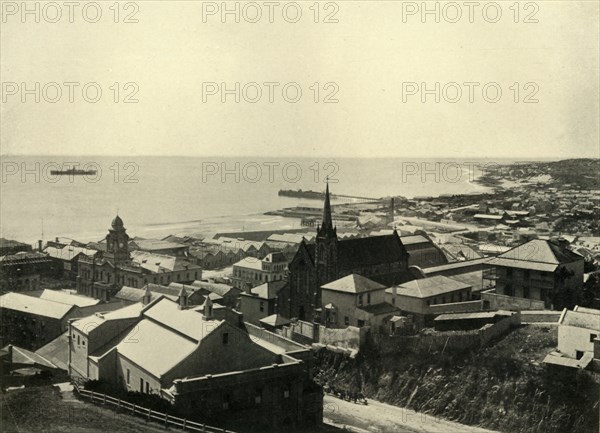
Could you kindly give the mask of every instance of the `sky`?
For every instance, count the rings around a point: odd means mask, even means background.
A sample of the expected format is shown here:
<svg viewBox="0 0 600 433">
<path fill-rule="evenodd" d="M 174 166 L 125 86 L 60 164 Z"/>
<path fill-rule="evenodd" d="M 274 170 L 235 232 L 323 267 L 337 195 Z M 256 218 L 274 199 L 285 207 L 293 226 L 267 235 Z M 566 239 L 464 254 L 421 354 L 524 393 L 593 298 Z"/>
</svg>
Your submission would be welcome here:
<svg viewBox="0 0 600 433">
<path fill-rule="evenodd" d="M 427 2 L 427 7 L 440 12 L 423 15 L 423 2 L 378 1 L 280 2 L 272 9 L 264 2 L 227 2 L 233 13 L 222 15 L 222 2 L 182 1 L 140 1 L 126 3 L 100 2 L 101 17 L 93 6 L 70 10 L 59 1 L 60 11 L 36 2 L 41 12 L 22 15 L 22 2 L 3 2 L 0 32 L 0 73 L 3 93 L 0 114 L 0 153 L 34 155 L 147 155 L 319 157 L 460 157 L 563 158 L 600 156 L 599 119 L 599 1 L 548 1 L 526 2 L 483 2 L 471 12 L 464 2 Z"/>
</svg>

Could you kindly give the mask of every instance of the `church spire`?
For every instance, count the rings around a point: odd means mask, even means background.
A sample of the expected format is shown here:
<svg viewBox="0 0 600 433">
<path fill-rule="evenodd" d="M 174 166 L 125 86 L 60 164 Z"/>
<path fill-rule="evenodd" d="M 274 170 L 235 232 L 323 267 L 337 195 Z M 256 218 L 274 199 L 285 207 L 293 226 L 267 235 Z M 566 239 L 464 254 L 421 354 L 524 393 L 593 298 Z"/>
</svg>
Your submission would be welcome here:
<svg viewBox="0 0 600 433">
<path fill-rule="evenodd" d="M 318 230 L 318 235 L 328 237 L 336 236 L 335 229 L 333 225 L 332 218 L 331 206 L 330 201 L 330 196 L 328 180 L 327 178 L 325 197 L 321 227 L 319 231 Z"/>
</svg>

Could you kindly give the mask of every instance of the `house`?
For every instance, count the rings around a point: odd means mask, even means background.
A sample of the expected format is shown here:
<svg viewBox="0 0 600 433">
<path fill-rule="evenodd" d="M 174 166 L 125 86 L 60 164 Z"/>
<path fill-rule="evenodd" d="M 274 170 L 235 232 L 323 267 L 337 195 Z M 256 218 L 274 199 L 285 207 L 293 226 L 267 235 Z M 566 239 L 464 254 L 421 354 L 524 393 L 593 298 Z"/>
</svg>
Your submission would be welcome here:
<svg viewBox="0 0 600 433">
<path fill-rule="evenodd" d="M 248 292 L 242 292 L 240 296 L 240 311 L 242 312 L 245 321 L 260 326 L 261 320 L 276 313 L 276 308 L 277 296 L 282 287 L 285 285 L 285 281 L 273 281 L 262 284 L 253 288 Z"/>
<path fill-rule="evenodd" d="M 440 304 L 449 304 L 469 301 L 471 297 L 472 286 L 454 279 L 440 275 L 436 276 L 421 278 L 387 288 L 385 292 L 386 301 L 402 311 L 403 315 L 413 314 L 415 322 L 422 324 L 428 323 L 433 315 L 437 313 L 439 309 L 432 310 L 432 307 Z"/>
<path fill-rule="evenodd" d="M 385 286 L 357 274 L 352 274 L 331 282 L 322 286 L 322 322 L 326 327 L 341 328 L 352 326 L 360 328 L 364 326 L 370 326 L 378 330 L 381 325 L 395 313 L 399 313 L 399 309 L 385 301 Z"/>
<path fill-rule="evenodd" d="M 535 239 L 514 248 L 490 260 L 488 264 L 492 266 L 493 274 L 489 277 L 495 279 L 496 285 L 495 294 L 542 301 L 547 309 L 558 309 L 568 306 L 573 300 L 574 292 L 581 288 L 583 283 L 584 265 L 584 258 L 568 249 L 568 242 L 561 240 L 556 241 Z"/>
<path fill-rule="evenodd" d="M 558 344 L 557 351 L 550 354 L 544 359 L 544 363 L 563 367 L 578 368 L 586 368 L 594 361 L 594 368 L 597 369 L 600 365 L 600 310 L 576 306 L 571 310 L 565 308 L 560 316 L 558 324 Z"/>
<path fill-rule="evenodd" d="M 71 322 L 69 327 L 71 374 L 92 380 L 101 379 L 112 385 L 130 391 L 156 395 L 170 402 L 186 417 L 204 422 L 247 422 L 248 418 L 268 429 L 281 429 L 283 425 L 317 425 L 322 420 L 322 391 L 313 381 L 309 360 L 312 355 L 308 348 L 257 328 L 253 336 L 237 319 L 212 309 L 210 300 L 201 308 L 189 308 L 183 299 L 178 302 L 162 297 L 153 301 L 147 298 L 142 302 L 105 315 L 94 315 Z M 287 354 L 289 350 L 301 358 L 295 358 Z"/>
<path fill-rule="evenodd" d="M 278 253 L 270 253 L 261 260 L 254 257 L 246 257 L 233 265 L 233 271 L 232 280 L 234 287 L 246 291 L 250 288 L 266 282 L 283 280 L 287 270 L 288 261 L 284 254 Z"/>
</svg>

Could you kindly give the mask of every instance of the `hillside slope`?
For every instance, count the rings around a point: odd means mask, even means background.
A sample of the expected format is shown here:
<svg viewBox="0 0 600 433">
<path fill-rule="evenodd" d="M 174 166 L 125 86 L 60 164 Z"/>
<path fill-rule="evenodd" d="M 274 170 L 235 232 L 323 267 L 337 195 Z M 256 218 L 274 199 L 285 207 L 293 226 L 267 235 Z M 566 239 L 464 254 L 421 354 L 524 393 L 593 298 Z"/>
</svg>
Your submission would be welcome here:
<svg viewBox="0 0 600 433">
<path fill-rule="evenodd" d="M 450 356 L 437 353 L 403 353 L 392 356 L 380 357 L 374 347 L 366 348 L 354 359 L 324 350 L 317 352 L 318 381 L 340 388 L 362 391 L 366 396 L 388 403 L 467 424 L 513 433 L 585 433 L 598 431 L 598 384 L 589 372 L 567 372 L 560 374 L 547 370 L 540 360 L 556 346 L 556 328 L 523 327 L 513 331 L 495 345 L 477 352 Z"/>
</svg>

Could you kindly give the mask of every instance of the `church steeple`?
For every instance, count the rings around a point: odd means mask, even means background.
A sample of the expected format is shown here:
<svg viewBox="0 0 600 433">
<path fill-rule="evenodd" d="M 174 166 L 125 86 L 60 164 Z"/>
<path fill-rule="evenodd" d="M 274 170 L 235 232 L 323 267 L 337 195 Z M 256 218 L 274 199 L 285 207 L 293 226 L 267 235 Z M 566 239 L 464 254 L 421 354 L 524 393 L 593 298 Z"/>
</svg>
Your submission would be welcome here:
<svg viewBox="0 0 600 433">
<path fill-rule="evenodd" d="M 325 198 L 322 221 L 320 229 L 318 231 L 318 236 L 328 238 L 337 237 L 336 228 L 333 226 L 330 199 L 329 185 L 327 179 L 326 187 Z"/>
</svg>

